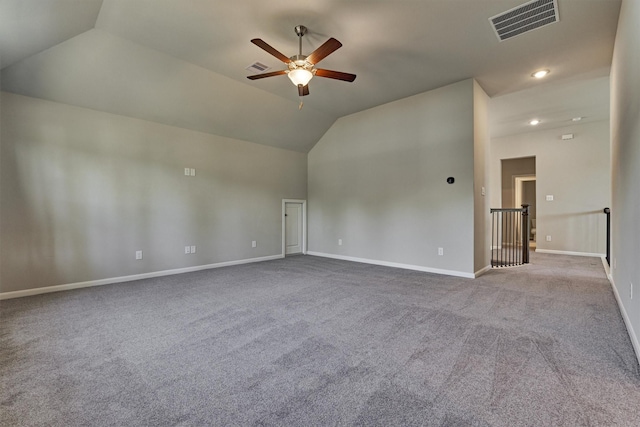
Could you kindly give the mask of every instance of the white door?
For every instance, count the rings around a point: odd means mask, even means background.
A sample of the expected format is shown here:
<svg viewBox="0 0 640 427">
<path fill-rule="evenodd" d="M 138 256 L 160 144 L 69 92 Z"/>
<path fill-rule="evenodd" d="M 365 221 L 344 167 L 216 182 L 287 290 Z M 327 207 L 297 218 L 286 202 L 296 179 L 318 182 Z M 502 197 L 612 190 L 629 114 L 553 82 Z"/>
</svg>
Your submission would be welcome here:
<svg viewBox="0 0 640 427">
<path fill-rule="evenodd" d="M 287 202 L 285 205 L 285 254 L 296 254 L 302 252 L 302 203 L 293 203 Z"/>
</svg>

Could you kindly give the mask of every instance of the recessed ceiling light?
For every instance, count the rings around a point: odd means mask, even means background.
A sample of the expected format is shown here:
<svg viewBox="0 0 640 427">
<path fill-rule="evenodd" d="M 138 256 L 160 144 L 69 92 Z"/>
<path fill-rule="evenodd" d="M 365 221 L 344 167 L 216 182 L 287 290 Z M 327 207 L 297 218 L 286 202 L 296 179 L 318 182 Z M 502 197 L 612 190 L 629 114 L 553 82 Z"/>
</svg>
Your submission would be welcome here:
<svg viewBox="0 0 640 427">
<path fill-rule="evenodd" d="M 534 126 L 539 124 L 540 122 L 540 120 L 536 119 L 534 119 L 530 121 L 529 124 Z"/>
<path fill-rule="evenodd" d="M 577 122 L 582 120 L 584 118 L 582 117 L 578 116 L 580 117 L 576 117 L 572 118 L 572 121 Z"/>
<path fill-rule="evenodd" d="M 550 71 L 547 69 L 542 69 L 544 70 L 539 70 L 531 74 L 531 76 L 535 78 L 540 79 L 548 75 Z"/>
</svg>

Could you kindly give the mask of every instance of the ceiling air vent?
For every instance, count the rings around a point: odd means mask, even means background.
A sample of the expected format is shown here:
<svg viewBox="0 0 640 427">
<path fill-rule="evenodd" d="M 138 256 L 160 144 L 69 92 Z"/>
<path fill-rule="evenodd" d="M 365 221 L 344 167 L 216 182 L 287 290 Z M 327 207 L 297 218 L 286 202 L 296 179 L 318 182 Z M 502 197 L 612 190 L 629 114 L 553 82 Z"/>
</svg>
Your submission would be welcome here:
<svg viewBox="0 0 640 427">
<path fill-rule="evenodd" d="M 256 73 L 262 73 L 270 69 L 271 68 L 267 65 L 260 62 L 256 62 L 246 67 L 246 70 Z"/>
<path fill-rule="evenodd" d="M 534 0 L 490 18 L 489 19 L 499 40 L 503 41 L 521 34 L 559 21 L 557 0 Z"/>
</svg>

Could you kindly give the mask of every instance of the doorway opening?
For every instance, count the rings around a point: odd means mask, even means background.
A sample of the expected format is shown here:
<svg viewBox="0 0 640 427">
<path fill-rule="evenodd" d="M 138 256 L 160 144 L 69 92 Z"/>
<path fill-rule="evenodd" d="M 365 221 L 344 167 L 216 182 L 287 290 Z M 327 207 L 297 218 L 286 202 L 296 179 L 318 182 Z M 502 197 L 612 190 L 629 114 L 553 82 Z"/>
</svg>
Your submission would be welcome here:
<svg viewBox="0 0 640 427">
<path fill-rule="evenodd" d="M 536 157 L 527 157 L 501 160 L 502 174 L 502 208 L 521 208 L 523 204 L 529 204 L 529 214 L 528 224 L 523 225 L 529 227 L 529 245 L 531 249 L 535 250 L 536 246 L 537 217 L 536 194 Z"/>
<path fill-rule="evenodd" d="M 306 236 L 307 232 L 306 217 L 306 200 L 290 199 L 282 199 L 282 256 L 306 254 L 307 249 Z"/>
<path fill-rule="evenodd" d="M 520 207 L 525 204 L 529 205 L 529 242 L 531 249 L 536 247 L 536 176 L 515 176 L 515 207 Z"/>
</svg>

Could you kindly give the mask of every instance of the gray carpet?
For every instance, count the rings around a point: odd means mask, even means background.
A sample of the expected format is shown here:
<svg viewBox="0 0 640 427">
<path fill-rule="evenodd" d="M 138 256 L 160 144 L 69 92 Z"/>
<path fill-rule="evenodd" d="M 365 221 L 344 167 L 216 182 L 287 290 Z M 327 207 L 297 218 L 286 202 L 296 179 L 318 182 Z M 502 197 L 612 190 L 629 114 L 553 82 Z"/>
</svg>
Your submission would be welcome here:
<svg viewBox="0 0 640 427">
<path fill-rule="evenodd" d="M 1 302 L 0 371 L 0 424 L 4 426 L 281 426 L 409 426 L 418 425 L 441 426 L 640 426 L 640 371 L 600 259 L 533 254 L 531 265 L 491 271 L 476 281 L 307 256 L 11 300 Z"/>
</svg>

